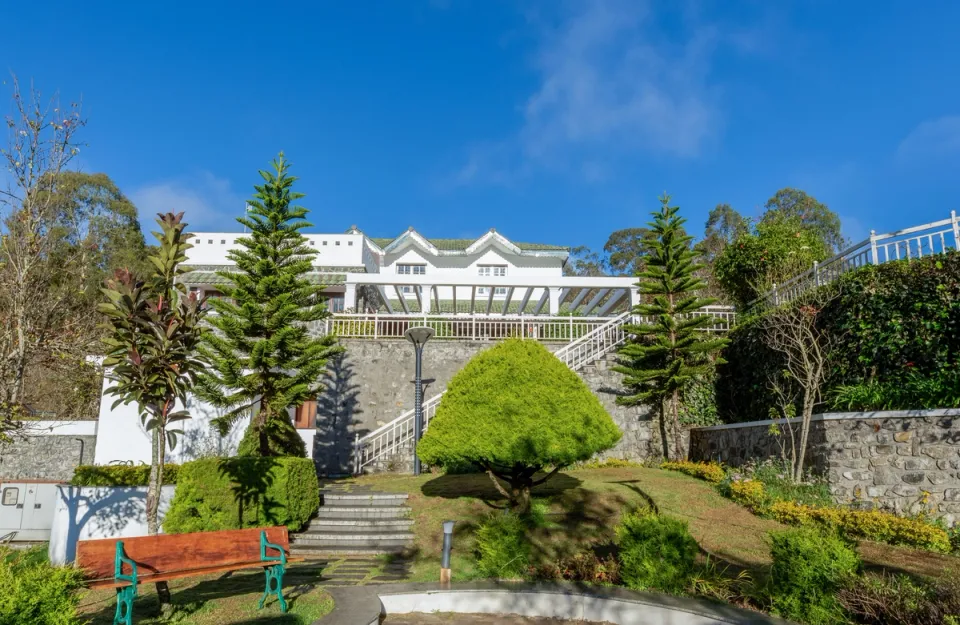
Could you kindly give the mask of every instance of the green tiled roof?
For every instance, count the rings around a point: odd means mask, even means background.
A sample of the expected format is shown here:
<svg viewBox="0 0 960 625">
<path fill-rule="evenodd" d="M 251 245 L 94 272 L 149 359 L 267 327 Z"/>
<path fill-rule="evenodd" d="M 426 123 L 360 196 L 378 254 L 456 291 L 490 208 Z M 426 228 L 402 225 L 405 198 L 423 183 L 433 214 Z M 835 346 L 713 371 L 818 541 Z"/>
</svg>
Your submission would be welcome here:
<svg viewBox="0 0 960 625">
<path fill-rule="evenodd" d="M 229 284 L 230 282 L 225 278 L 212 271 L 191 271 L 183 274 L 179 279 L 186 284 L 207 284 L 214 285 Z M 306 277 L 309 282 L 316 285 L 337 285 L 344 284 L 346 276 L 341 273 L 320 273 L 310 272 Z"/>
<path fill-rule="evenodd" d="M 478 239 L 432 239 L 426 239 L 440 251 L 448 251 L 463 252 Z M 569 247 L 535 243 L 511 242 L 523 251 L 569 251 Z M 371 238 L 370 240 L 380 247 L 384 248 L 396 240 L 397 237 L 392 239 L 386 238 Z"/>
</svg>

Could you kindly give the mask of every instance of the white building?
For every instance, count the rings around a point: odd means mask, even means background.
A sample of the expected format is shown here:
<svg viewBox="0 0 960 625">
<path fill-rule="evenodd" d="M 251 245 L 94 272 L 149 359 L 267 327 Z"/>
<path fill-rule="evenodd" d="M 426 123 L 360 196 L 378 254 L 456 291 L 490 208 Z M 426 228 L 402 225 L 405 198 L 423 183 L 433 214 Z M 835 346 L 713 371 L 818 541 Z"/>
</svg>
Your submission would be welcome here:
<svg viewBox="0 0 960 625">
<path fill-rule="evenodd" d="M 322 286 L 334 314 L 322 330 L 346 338 L 401 339 L 406 328 L 428 322 L 436 329 L 438 338 L 453 340 L 497 340 L 511 335 L 545 341 L 566 342 L 584 336 L 627 309 L 636 298 L 635 277 L 571 277 L 562 275 L 570 250 L 559 246 L 513 242 L 492 229 L 476 240 L 426 238 L 411 228 L 394 239 L 371 239 L 354 226 L 343 234 L 307 234 L 308 245 L 317 251 L 310 279 Z M 140 424 L 135 405 L 113 407 L 109 397 L 101 403 L 94 463 L 150 462 L 150 437 Z M 191 289 L 213 297 L 226 280 L 216 273 L 234 267 L 227 254 L 238 247 L 240 233 L 198 232 L 193 239 L 187 262 L 190 269 L 181 279 Z M 238 423 L 229 435 L 221 438 L 210 425 L 218 410 L 191 397 L 186 407 L 193 417 L 184 423 L 179 445 L 168 454 L 170 462 L 184 462 L 207 454 L 225 455 L 234 453 L 247 423 Z M 290 416 L 311 453 L 314 449 L 316 401 L 290 410 Z"/>
<path fill-rule="evenodd" d="M 308 245 L 317 250 L 313 280 L 328 287 L 324 291 L 334 312 L 419 314 L 554 315 L 570 312 L 582 316 L 606 316 L 626 310 L 635 278 L 612 277 L 578 278 L 564 276 L 563 271 L 570 249 L 560 246 L 514 242 L 492 229 L 478 239 L 428 239 L 412 228 L 393 239 L 370 238 L 353 226 L 345 234 L 307 234 Z M 242 234 L 200 232 L 192 241 L 194 247 L 188 252 L 188 263 L 193 270 L 183 278 L 187 285 L 214 296 L 223 280 L 215 271 L 229 270 L 232 265 L 227 255 Z"/>
</svg>

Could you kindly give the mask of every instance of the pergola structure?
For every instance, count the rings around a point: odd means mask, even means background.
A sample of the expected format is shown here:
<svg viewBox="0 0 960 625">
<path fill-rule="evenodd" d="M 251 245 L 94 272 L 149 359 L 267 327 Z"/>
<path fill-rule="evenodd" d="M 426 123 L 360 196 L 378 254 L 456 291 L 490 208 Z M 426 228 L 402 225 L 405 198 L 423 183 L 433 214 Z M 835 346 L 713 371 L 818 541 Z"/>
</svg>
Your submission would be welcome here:
<svg viewBox="0 0 960 625">
<path fill-rule="evenodd" d="M 359 288 L 367 287 L 368 294 L 371 289 L 378 295 L 377 308 L 389 314 L 491 314 L 556 315 L 567 312 L 585 316 L 607 316 L 634 306 L 639 300 L 635 277 L 504 276 L 495 278 L 457 275 L 410 275 L 347 273 L 344 285 L 344 305 L 346 309 L 359 311 L 357 296 Z"/>
</svg>

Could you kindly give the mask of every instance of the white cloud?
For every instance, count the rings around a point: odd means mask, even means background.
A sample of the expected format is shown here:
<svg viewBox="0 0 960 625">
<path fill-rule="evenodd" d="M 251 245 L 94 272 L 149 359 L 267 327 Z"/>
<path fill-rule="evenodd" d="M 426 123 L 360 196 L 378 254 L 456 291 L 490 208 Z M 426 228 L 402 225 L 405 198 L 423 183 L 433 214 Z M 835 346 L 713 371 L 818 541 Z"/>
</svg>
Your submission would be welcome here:
<svg viewBox="0 0 960 625">
<path fill-rule="evenodd" d="M 561 170 L 594 181 L 617 156 L 636 152 L 676 158 L 698 157 L 706 143 L 718 136 L 724 123 L 719 103 L 719 87 L 710 80 L 712 57 L 722 44 L 744 53 L 744 30 L 729 34 L 691 14 L 684 17 L 681 37 L 668 39 L 645 3 L 632 0 L 598 0 L 570 3 L 560 19 L 549 25 L 531 18 L 538 39 L 533 64 L 539 78 L 536 87 L 521 106 L 522 124 L 516 134 L 496 141 L 479 143 L 469 148 L 467 163 L 453 175 L 453 186 L 481 182 L 505 184 L 538 170 Z"/>
<path fill-rule="evenodd" d="M 904 163 L 940 158 L 960 154 L 960 115 L 954 115 L 926 121 L 920 124 L 903 139 L 898 147 L 896 155 L 899 162 Z"/>
<path fill-rule="evenodd" d="M 137 189 L 130 195 L 139 210 L 141 221 L 151 229 L 157 213 L 183 211 L 190 230 L 227 230 L 236 229 L 235 218 L 243 214 L 246 199 L 233 191 L 229 180 L 217 177 L 209 172 L 201 172 L 195 175 L 177 179 L 149 184 Z"/>
</svg>

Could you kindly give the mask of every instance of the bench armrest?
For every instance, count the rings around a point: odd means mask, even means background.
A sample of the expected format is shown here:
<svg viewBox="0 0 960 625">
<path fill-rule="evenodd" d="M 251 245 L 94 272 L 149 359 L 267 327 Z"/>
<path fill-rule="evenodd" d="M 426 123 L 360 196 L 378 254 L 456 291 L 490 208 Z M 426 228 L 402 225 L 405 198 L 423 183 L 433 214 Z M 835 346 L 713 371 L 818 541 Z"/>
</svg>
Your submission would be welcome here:
<svg viewBox="0 0 960 625">
<path fill-rule="evenodd" d="M 281 546 L 267 541 L 266 531 L 261 531 L 261 561 L 278 561 L 285 566 L 287 562 L 285 549 Z M 279 551 L 279 556 L 267 555 L 267 549 L 271 549 Z"/>
<path fill-rule="evenodd" d="M 115 566 L 115 573 L 114 578 L 116 582 L 123 581 L 130 582 L 135 589 L 138 584 L 138 571 L 137 564 L 132 560 L 126 557 L 124 552 L 123 541 L 117 541 L 116 545 Z M 129 575 L 123 573 L 123 565 L 126 564 L 130 567 L 131 571 Z"/>
</svg>

